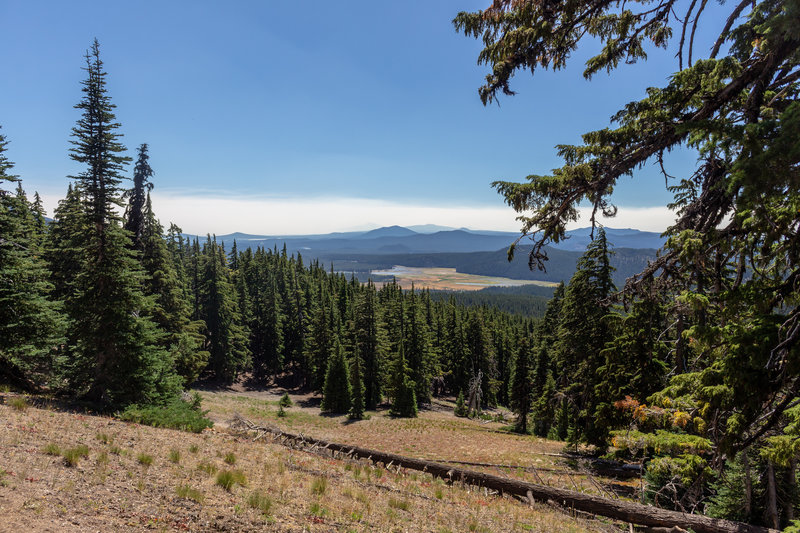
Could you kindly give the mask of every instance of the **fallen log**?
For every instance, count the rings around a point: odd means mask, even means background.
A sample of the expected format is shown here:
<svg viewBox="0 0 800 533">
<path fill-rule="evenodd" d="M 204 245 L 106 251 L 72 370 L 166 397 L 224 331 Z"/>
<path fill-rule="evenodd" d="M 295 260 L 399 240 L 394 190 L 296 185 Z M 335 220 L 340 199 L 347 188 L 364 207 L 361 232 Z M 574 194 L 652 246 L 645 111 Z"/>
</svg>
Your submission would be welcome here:
<svg viewBox="0 0 800 533">
<path fill-rule="evenodd" d="M 636 503 L 609 499 L 564 489 L 556 488 L 464 469 L 453 466 L 345 444 L 339 444 L 285 432 L 275 427 L 260 427 L 238 416 L 231 424 L 232 429 L 267 431 L 275 435 L 306 446 L 325 446 L 333 452 L 350 453 L 350 457 L 368 459 L 373 462 L 426 472 L 434 476 L 447 480 L 495 490 L 501 493 L 542 502 L 552 501 L 563 507 L 639 525 L 657 528 L 674 528 L 692 529 L 697 533 L 777 533 L 776 530 L 711 517 L 668 510 Z"/>
</svg>

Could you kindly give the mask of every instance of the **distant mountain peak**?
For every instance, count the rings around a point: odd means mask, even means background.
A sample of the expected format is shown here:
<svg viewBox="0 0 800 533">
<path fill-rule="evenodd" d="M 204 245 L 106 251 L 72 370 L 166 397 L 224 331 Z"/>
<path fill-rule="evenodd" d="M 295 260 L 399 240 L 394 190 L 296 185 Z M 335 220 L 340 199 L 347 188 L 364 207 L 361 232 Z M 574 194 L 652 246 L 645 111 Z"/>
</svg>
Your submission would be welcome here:
<svg viewBox="0 0 800 533">
<path fill-rule="evenodd" d="M 381 227 L 364 233 L 358 238 L 365 239 L 388 237 L 402 237 L 416 235 L 417 232 L 408 228 L 396 225 L 391 226 Z"/>
</svg>

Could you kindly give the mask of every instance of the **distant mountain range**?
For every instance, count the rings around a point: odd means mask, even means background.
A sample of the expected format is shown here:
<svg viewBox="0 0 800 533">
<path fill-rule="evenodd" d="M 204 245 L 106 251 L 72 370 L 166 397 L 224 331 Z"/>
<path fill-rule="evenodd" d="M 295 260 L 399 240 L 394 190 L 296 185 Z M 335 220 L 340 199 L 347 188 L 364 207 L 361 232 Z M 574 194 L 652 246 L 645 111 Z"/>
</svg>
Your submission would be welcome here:
<svg viewBox="0 0 800 533">
<path fill-rule="evenodd" d="M 418 267 L 448 267 L 464 273 L 541 281 L 567 281 L 572 277 L 578 260 L 591 240 L 591 228 L 582 228 L 569 231 L 567 240 L 548 246 L 547 272 L 528 269 L 527 257 L 531 247 L 522 240 L 513 262 L 507 261 L 507 248 L 519 236 L 516 232 L 482 231 L 463 228 L 457 229 L 433 225 L 409 227 L 395 226 L 384 227 L 368 231 L 288 236 L 271 236 L 236 233 L 217 236 L 217 240 L 224 242 L 229 251 L 235 239 L 238 248 L 255 247 L 286 249 L 289 254 L 301 253 L 306 260 L 315 259 L 340 271 L 351 272 L 363 280 L 374 276 L 370 271 L 390 268 L 395 265 Z M 607 237 L 615 252 L 610 261 L 615 269 L 614 280 L 618 287 L 622 286 L 627 278 L 643 269 L 665 242 L 658 233 L 627 229 L 605 228 Z"/>
<path fill-rule="evenodd" d="M 515 232 L 470 230 L 465 228 L 456 229 L 433 225 L 422 225 L 409 227 L 391 226 L 360 232 L 343 232 L 323 234 L 284 236 L 273 236 L 236 233 L 217 236 L 217 241 L 224 241 L 229 248 L 235 238 L 239 248 L 248 247 L 283 248 L 284 244 L 290 253 L 301 252 L 304 256 L 321 257 L 336 254 L 411 254 L 488 252 L 507 248 L 519 235 Z M 664 241 L 657 233 L 628 229 L 606 228 L 608 240 L 615 248 L 655 249 L 660 248 Z M 591 228 L 581 228 L 568 232 L 568 238 L 559 243 L 551 244 L 552 249 L 583 252 L 590 241 Z"/>
</svg>

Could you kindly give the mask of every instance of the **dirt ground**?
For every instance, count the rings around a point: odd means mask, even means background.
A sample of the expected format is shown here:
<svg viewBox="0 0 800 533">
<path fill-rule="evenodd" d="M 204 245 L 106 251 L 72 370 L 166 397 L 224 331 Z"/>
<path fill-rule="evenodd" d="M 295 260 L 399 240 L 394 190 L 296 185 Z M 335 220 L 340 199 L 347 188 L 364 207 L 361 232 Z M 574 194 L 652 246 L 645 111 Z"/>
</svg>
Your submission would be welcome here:
<svg viewBox="0 0 800 533">
<path fill-rule="evenodd" d="M 335 417 L 318 416 L 313 396 L 295 394 L 287 418 L 277 417 L 275 404 L 283 391 L 203 391 L 204 406 L 218 425 L 200 434 L 148 427 L 84 413 L 55 410 L 29 398 L 27 408 L 9 400 L 18 396 L 0 395 L 0 531 L 265 531 L 427 531 L 439 533 L 467 531 L 618 531 L 618 526 L 598 520 L 580 519 L 545 505 L 525 506 L 509 498 L 491 496 L 473 488 L 447 484 L 428 475 L 409 471 L 395 472 L 361 462 L 337 460 L 227 433 L 225 419 L 234 410 L 256 420 L 274 419 L 318 437 L 354 441 L 367 438 L 366 445 L 403 452 L 416 451 L 418 456 L 441 456 L 451 446 L 455 457 L 485 458 L 476 442 L 454 445 L 465 438 L 492 438 L 492 429 L 476 423 L 475 429 L 463 429 L 444 412 L 429 411 L 416 420 L 398 420 L 374 412 L 371 419 L 350 425 Z M 74 466 L 67 466 L 63 452 L 84 444 L 88 451 Z M 240 480 L 227 489 L 217 481 L 222 471 L 236 472 Z M 517 444 L 509 445 L 505 459 L 512 460 Z M 448 432 L 458 436 L 449 441 L 441 437 Z M 392 422 L 397 422 L 397 435 L 391 436 Z M 263 409 L 262 419 L 252 414 Z"/>
</svg>

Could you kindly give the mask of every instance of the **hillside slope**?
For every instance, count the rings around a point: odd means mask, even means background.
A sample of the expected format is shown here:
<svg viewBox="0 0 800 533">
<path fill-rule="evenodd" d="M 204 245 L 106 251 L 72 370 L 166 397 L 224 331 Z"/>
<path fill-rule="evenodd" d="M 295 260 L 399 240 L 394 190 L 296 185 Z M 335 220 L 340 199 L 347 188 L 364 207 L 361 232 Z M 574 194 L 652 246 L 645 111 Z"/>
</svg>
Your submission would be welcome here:
<svg viewBox="0 0 800 533">
<path fill-rule="evenodd" d="M 0 405 L 0 447 L 4 452 L 0 478 L 0 531 L 266 531 L 509 531 L 600 531 L 603 523 L 576 519 L 541 504 L 531 509 L 507 498 L 488 497 L 481 492 L 446 484 L 421 473 L 396 473 L 359 463 L 336 461 L 269 443 L 245 440 L 218 430 L 198 435 L 125 423 L 109 418 L 30 407 L 20 411 L 6 404 Z M 60 456 L 47 454 L 45 446 L 65 450 L 82 444 L 88 447 L 87 457 L 81 458 L 75 467 L 68 467 Z M 226 490 L 215 482 L 219 472 L 239 470 L 245 479 Z"/>
</svg>

